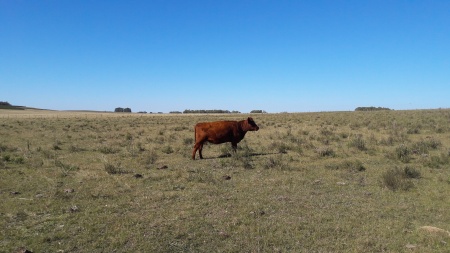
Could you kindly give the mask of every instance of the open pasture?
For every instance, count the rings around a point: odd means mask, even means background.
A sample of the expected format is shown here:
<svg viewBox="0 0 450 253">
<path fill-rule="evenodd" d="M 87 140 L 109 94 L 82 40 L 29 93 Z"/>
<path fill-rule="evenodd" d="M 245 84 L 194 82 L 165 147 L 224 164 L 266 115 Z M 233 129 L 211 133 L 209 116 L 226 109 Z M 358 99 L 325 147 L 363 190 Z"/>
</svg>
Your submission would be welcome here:
<svg viewBox="0 0 450 253">
<path fill-rule="evenodd" d="M 230 144 L 206 145 L 203 151 L 204 160 L 191 160 L 194 137 L 193 127 L 197 122 L 220 120 L 243 120 L 248 114 L 204 115 L 175 115 L 10 111 L 0 110 L 0 252 L 13 252 L 20 247 L 36 252 L 450 252 L 450 110 L 298 113 L 294 114 L 255 114 L 251 115 L 260 128 L 258 132 L 249 132 L 233 155 Z"/>
</svg>

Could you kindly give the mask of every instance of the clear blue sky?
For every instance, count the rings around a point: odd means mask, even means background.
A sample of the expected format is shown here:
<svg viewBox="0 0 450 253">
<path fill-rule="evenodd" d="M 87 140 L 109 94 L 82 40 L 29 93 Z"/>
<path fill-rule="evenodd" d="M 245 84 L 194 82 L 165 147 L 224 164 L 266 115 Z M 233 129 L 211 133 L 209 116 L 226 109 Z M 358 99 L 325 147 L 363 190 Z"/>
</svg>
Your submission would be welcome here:
<svg viewBox="0 0 450 253">
<path fill-rule="evenodd" d="M 34 1 L 0 0 L 0 101 L 7 101 L 11 104 L 58 110 L 90 110 L 111 111 L 118 107 L 129 107 L 134 111 L 160 112 L 181 111 L 188 109 L 220 109 L 247 112 L 257 109 L 273 112 L 344 111 L 361 106 L 380 106 L 398 110 L 409 109 L 450 108 L 450 1 L 416 0 L 360 0 L 300 1 L 194 0 L 96 1 L 70 0 Z"/>
</svg>

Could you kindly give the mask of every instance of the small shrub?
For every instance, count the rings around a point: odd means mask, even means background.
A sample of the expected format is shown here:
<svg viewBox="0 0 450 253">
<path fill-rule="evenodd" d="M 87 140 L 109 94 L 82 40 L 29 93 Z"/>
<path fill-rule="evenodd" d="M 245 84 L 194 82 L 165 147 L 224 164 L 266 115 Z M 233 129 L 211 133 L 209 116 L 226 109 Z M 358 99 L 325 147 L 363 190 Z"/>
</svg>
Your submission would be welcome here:
<svg viewBox="0 0 450 253">
<path fill-rule="evenodd" d="M 234 152 L 231 147 L 232 146 L 226 145 L 222 145 L 220 149 L 221 155 L 220 153 L 219 157 L 231 157 L 233 152 Z"/>
<path fill-rule="evenodd" d="M 146 151 L 145 150 L 145 148 L 141 142 L 138 142 L 136 145 L 137 150 L 140 152 Z"/>
<path fill-rule="evenodd" d="M 42 150 L 42 153 L 45 158 L 50 159 L 54 159 L 56 155 L 55 152 L 53 152 L 46 150 Z"/>
<path fill-rule="evenodd" d="M 61 150 L 61 148 L 58 144 L 54 143 L 56 144 L 53 144 L 52 149 L 56 151 L 57 150 Z"/>
<path fill-rule="evenodd" d="M 389 189 L 394 191 L 401 190 L 408 190 L 414 187 L 414 183 L 409 180 L 412 178 L 416 178 L 417 176 L 421 177 L 419 172 L 413 169 L 407 167 L 403 170 L 399 169 L 401 168 L 395 167 L 397 168 L 387 170 L 386 172 L 382 174 L 382 181 L 384 185 L 385 186 Z"/>
<path fill-rule="evenodd" d="M 79 167 L 75 165 L 63 163 L 62 161 L 56 159 L 55 162 L 55 166 L 61 168 L 63 177 L 64 176 L 66 176 L 70 173 L 68 172 L 77 171 L 79 170 Z"/>
<path fill-rule="evenodd" d="M 166 154 L 170 154 L 174 152 L 173 148 L 170 146 L 167 146 L 163 147 L 161 151 Z"/>
<path fill-rule="evenodd" d="M 221 148 L 221 153 L 220 157 L 232 157 L 231 165 L 232 163 L 233 165 L 234 166 L 241 166 L 246 169 L 252 169 L 254 168 L 253 164 L 252 155 L 253 150 L 247 145 L 243 144 L 238 146 L 238 149 L 235 153 L 231 146 L 226 145 Z"/>
<path fill-rule="evenodd" d="M 83 151 L 83 149 L 77 146 L 73 145 L 69 146 L 69 152 L 73 153 Z"/>
<path fill-rule="evenodd" d="M 14 158 L 13 162 L 17 164 L 24 164 L 25 162 L 24 158 L 22 157 L 18 157 Z"/>
<path fill-rule="evenodd" d="M 424 141 L 420 141 L 415 143 L 412 145 L 412 153 L 415 154 L 419 154 L 419 155 L 423 154 L 427 154 L 429 153 L 429 149 L 425 142 Z"/>
<path fill-rule="evenodd" d="M 321 147 L 316 149 L 316 153 L 321 157 L 325 157 L 329 156 L 334 157 L 335 155 L 335 154 L 334 150 L 330 147 Z"/>
<path fill-rule="evenodd" d="M 264 166 L 265 169 L 280 168 L 284 167 L 283 166 L 282 160 L 282 156 L 281 154 L 277 156 L 272 156 L 267 159 L 263 166 Z"/>
<path fill-rule="evenodd" d="M 411 128 L 407 130 L 407 134 L 419 134 L 420 132 L 419 128 L 417 127 L 413 128 Z"/>
<path fill-rule="evenodd" d="M 118 170 L 117 171 L 117 167 L 112 164 L 108 163 L 106 164 L 104 164 L 104 168 L 107 173 L 110 174 L 116 174 Z"/>
<path fill-rule="evenodd" d="M 189 128 L 185 126 L 178 126 L 173 128 L 174 131 L 178 131 L 189 130 Z"/>
<path fill-rule="evenodd" d="M 437 126 L 435 130 L 436 130 L 436 133 L 445 133 L 446 131 L 443 127 Z"/>
<path fill-rule="evenodd" d="M 104 154 L 114 154 L 118 152 L 119 150 L 116 148 L 109 146 L 103 146 L 99 148 L 98 147 L 98 151 Z"/>
<path fill-rule="evenodd" d="M 183 141 L 184 145 L 192 145 L 194 143 L 194 139 L 192 138 L 185 138 Z"/>
<path fill-rule="evenodd" d="M 404 172 L 407 178 L 414 178 L 416 179 L 421 178 L 421 173 L 417 169 L 410 167 L 406 166 L 404 169 Z"/>
<path fill-rule="evenodd" d="M 387 137 L 389 138 L 384 138 L 380 140 L 380 144 L 387 146 L 391 146 L 395 143 L 395 139 L 391 136 Z"/>
<path fill-rule="evenodd" d="M 112 163 L 106 162 L 104 165 L 104 167 L 105 171 L 109 174 L 123 174 L 127 172 L 120 166 L 120 163 L 116 164 L 112 164 Z"/>
<path fill-rule="evenodd" d="M 277 142 L 273 142 L 270 144 L 270 148 L 275 150 L 279 152 L 277 153 L 287 153 L 287 152 L 290 148 L 286 143 L 279 141 Z"/>
<path fill-rule="evenodd" d="M 238 156 L 243 157 L 250 157 L 252 155 L 253 151 L 253 149 L 252 149 L 244 142 L 245 143 L 239 146 L 238 147 Z"/>
<path fill-rule="evenodd" d="M 325 165 L 325 168 L 333 170 L 338 170 L 343 169 L 348 170 L 354 172 L 361 172 L 366 170 L 366 169 L 362 162 L 358 160 L 345 160 L 345 161 L 337 163 L 332 163 Z"/>
<path fill-rule="evenodd" d="M 327 128 L 323 128 L 321 129 L 320 130 L 320 134 L 326 136 L 331 136 L 333 134 L 332 130 L 330 130 Z"/>
<path fill-rule="evenodd" d="M 347 133 L 343 132 L 338 135 L 343 139 L 345 139 L 349 137 L 349 134 Z"/>
<path fill-rule="evenodd" d="M 347 160 L 343 162 L 342 161 L 341 167 L 348 170 L 356 172 L 361 172 L 366 170 L 365 166 L 363 164 L 360 160 Z"/>
<path fill-rule="evenodd" d="M 243 168 L 246 169 L 253 169 L 254 167 L 252 163 L 252 160 L 250 156 L 240 156 L 239 161 L 240 161 Z"/>
<path fill-rule="evenodd" d="M 428 158 L 425 162 L 425 165 L 431 168 L 441 168 L 442 165 L 445 165 L 449 163 L 450 161 L 450 157 L 448 153 L 442 153 L 439 155 L 433 155 Z"/>
<path fill-rule="evenodd" d="M 151 168 L 151 164 L 152 165 L 157 161 L 158 157 L 157 152 L 155 150 L 151 150 L 145 157 L 144 161 L 145 165 L 146 168 L 149 169 Z"/>
<path fill-rule="evenodd" d="M 126 149 L 128 153 L 131 157 L 135 157 L 137 156 L 139 152 L 141 152 L 145 151 L 145 149 L 142 144 L 142 143 L 139 142 L 135 144 L 133 142 L 129 142 L 131 143 L 126 147 Z"/>
<path fill-rule="evenodd" d="M 282 154 L 280 154 L 278 155 L 269 157 L 269 158 L 263 165 L 265 169 L 275 169 L 286 170 L 290 170 L 293 169 L 289 167 L 289 161 L 283 161 L 285 160 Z"/>
<path fill-rule="evenodd" d="M 190 171 L 189 172 L 187 180 L 189 182 L 208 183 L 214 184 L 217 183 L 217 179 L 214 176 L 211 170 L 205 169 L 194 169 Z"/>
<path fill-rule="evenodd" d="M 396 148 L 395 153 L 397 158 L 401 161 L 405 163 L 409 162 L 411 159 L 411 151 L 406 145 L 402 144 Z"/>
<path fill-rule="evenodd" d="M 428 154 L 429 152 L 429 150 L 434 150 L 439 148 L 440 145 L 441 147 L 441 143 L 440 141 L 433 138 L 429 138 L 425 140 L 421 140 L 413 144 L 412 149 L 413 149 L 413 153 L 420 154 Z"/>
<path fill-rule="evenodd" d="M 0 144 L 0 152 L 4 152 L 8 150 L 8 147 L 6 145 L 2 144 Z"/>
<path fill-rule="evenodd" d="M 441 147 L 441 143 L 440 141 L 433 138 L 429 138 L 426 142 L 427 146 L 432 149 L 438 149 L 439 147 L 440 145 Z"/>
<path fill-rule="evenodd" d="M 359 150 L 363 151 L 367 149 L 366 147 L 366 143 L 362 136 L 363 135 L 357 135 L 356 137 L 351 139 L 348 146 L 356 148 Z"/>
<path fill-rule="evenodd" d="M 5 154 L 2 156 L 2 160 L 6 162 L 12 161 L 11 160 L 11 156 L 9 154 Z"/>
<path fill-rule="evenodd" d="M 61 149 L 60 145 L 62 145 L 62 142 L 58 140 L 57 140 L 53 143 L 52 148 L 54 150 L 61 150 Z"/>
</svg>

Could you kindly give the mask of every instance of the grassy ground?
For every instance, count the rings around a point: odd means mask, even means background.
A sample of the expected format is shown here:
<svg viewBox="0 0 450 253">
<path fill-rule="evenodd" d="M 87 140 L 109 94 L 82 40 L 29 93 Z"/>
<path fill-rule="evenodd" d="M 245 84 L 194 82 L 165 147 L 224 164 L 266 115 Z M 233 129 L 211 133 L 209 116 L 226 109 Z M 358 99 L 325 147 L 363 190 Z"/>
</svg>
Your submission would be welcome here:
<svg viewBox="0 0 450 253">
<path fill-rule="evenodd" d="M 450 161 L 450 110 L 309 113 L 251 115 L 260 127 L 259 132 L 249 132 L 239 146 L 237 154 L 232 154 L 230 144 L 204 146 L 204 160 L 191 160 L 195 122 L 225 119 L 242 120 L 249 115 L 158 115 L 58 112 L 0 111 L 0 252 L 13 252 L 20 247 L 36 252 L 415 252 L 450 252 L 450 246 Z"/>
</svg>

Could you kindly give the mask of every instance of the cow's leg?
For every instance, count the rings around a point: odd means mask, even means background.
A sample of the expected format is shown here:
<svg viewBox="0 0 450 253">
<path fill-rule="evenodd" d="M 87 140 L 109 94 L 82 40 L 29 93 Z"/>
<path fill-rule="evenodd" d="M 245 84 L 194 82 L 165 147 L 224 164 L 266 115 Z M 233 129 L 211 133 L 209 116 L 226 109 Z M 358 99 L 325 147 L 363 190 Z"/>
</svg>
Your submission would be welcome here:
<svg viewBox="0 0 450 253">
<path fill-rule="evenodd" d="M 203 159 L 202 153 L 203 147 L 203 143 L 202 143 L 199 148 L 199 153 L 200 159 Z"/>
<path fill-rule="evenodd" d="M 232 148 L 234 152 L 235 153 L 236 153 L 237 147 L 237 143 L 232 143 Z"/>
<path fill-rule="evenodd" d="M 195 160 L 195 156 L 197 149 L 195 144 L 193 149 L 192 156 L 192 160 Z"/>
<path fill-rule="evenodd" d="M 200 142 L 196 143 L 195 143 L 192 154 L 192 159 L 195 160 L 195 155 L 197 151 L 198 149 L 199 151 L 200 156 L 202 159 L 201 150 L 200 148 L 204 145 Z"/>
</svg>

